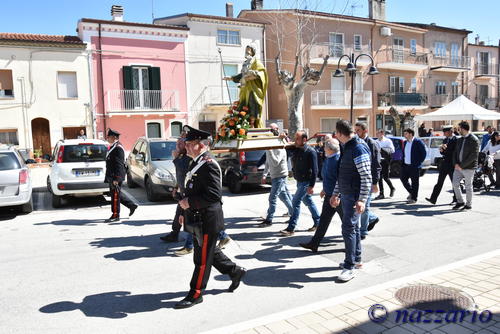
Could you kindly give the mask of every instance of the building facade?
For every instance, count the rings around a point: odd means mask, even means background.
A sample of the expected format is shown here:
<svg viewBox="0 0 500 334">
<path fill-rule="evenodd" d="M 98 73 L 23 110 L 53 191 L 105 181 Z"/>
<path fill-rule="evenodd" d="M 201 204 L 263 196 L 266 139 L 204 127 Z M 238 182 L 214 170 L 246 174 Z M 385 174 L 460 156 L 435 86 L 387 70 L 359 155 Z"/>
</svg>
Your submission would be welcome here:
<svg viewBox="0 0 500 334">
<path fill-rule="evenodd" d="M 263 45 L 264 25 L 253 20 L 237 18 L 232 17 L 232 7 L 229 6 L 225 17 L 221 16 L 211 16 L 188 13 L 155 19 L 154 23 L 158 25 L 172 25 L 185 26 L 189 28 L 189 36 L 186 42 L 186 70 L 188 93 L 188 108 L 191 124 L 214 134 L 220 121 L 227 111 L 230 104 L 238 99 L 239 91 L 238 85 L 231 81 L 222 81 L 223 76 L 230 76 L 238 74 L 245 59 L 245 47 L 251 44 L 256 47 L 256 56 L 261 62 L 265 58 Z M 265 108 L 263 119 L 265 119 Z"/>
<path fill-rule="evenodd" d="M 179 135 L 183 125 L 188 123 L 186 83 L 185 52 L 185 42 L 188 36 L 188 28 L 175 26 L 161 26 L 123 21 L 123 9 L 112 7 L 113 20 L 81 19 L 78 23 L 78 34 L 87 45 L 88 51 L 91 55 L 91 67 L 94 102 L 93 108 L 96 115 L 96 138 L 104 138 L 106 129 L 111 128 L 122 133 L 121 140 L 126 150 L 130 150 L 137 137 L 162 138 Z"/>
<path fill-rule="evenodd" d="M 16 145 L 21 149 L 27 149 L 31 154 L 50 155 L 57 141 L 66 138 L 75 138 L 83 128 L 88 136 L 93 136 L 92 128 L 93 118 L 91 110 L 90 75 L 85 45 L 77 36 L 56 36 L 32 34 L 0 33 L 0 112 L 2 121 L 0 123 L 0 143 Z"/>
</svg>

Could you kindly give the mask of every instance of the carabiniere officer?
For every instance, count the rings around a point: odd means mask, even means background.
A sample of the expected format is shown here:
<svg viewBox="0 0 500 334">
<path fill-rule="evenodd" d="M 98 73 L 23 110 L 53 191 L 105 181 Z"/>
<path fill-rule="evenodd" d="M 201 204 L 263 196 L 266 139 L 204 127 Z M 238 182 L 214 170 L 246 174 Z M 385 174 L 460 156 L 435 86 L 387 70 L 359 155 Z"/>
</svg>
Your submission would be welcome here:
<svg viewBox="0 0 500 334">
<path fill-rule="evenodd" d="M 186 140 L 187 153 L 193 160 L 188 169 L 185 182 L 185 197 L 178 203 L 185 211 L 185 230 L 194 235 L 194 261 L 195 267 L 190 284 L 190 290 L 187 296 L 173 307 L 179 309 L 191 307 L 203 301 L 202 293 L 206 286 L 209 278 L 212 265 L 221 273 L 229 276 L 232 281 L 228 291 L 233 292 L 239 285 L 247 270 L 238 266 L 227 257 L 216 245 L 218 233 L 224 229 L 224 219 L 222 207 L 222 175 L 220 167 L 208 152 L 211 138 L 209 133 L 185 125 L 184 129 L 187 133 Z"/>
</svg>

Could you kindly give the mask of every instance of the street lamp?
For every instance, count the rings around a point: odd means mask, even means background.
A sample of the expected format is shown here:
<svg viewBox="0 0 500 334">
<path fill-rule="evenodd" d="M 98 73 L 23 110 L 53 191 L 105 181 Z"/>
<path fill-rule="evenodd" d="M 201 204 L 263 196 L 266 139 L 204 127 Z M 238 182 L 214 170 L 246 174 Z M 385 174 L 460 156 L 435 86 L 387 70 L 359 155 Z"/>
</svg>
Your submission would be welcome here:
<svg viewBox="0 0 500 334">
<path fill-rule="evenodd" d="M 341 60 L 346 56 L 349 61 L 346 67 L 345 71 L 348 72 L 351 78 L 351 85 L 350 108 L 350 119 L 351 125 L 353 122 L 353 110 L 354 88 L 354 79 L 356 74 L 357 62 L 360 57 L 365 56 L 371 59 L 371 65 L 369 70 L 368 75 L 375 75 L 380 73 L 375 66 L 373 58 L 367 54 L 360 54 L 355 58 L 352 52 L 351 56 L 344 54 L 339 58 L 337 68 L 334 74 L 334 77 L 344 77 L 344 71 L 340 68 L 340 64 Z"/>
</svg>

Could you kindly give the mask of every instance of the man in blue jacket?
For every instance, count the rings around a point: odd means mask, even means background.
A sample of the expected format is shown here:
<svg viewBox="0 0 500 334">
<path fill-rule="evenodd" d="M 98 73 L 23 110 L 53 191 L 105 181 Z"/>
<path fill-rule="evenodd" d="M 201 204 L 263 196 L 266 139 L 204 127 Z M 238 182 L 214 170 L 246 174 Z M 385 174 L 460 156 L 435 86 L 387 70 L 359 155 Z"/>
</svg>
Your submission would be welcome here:
<svg viewBox="0 0 500 334">
<path fill-rule="evenodd" d="M 313 201 L 311 196 L 314 192 L 314 187 L 318 171 L 317 155 L 315 150 L 307 144 L 307 134 L 303 131 L 298 131 L 295 135 L 295 147 L 292 151 L 292 168 L 294 177 L 297 182 L 297 190 L 293 197 L 292 202 L 293 213 L 288 222 L 288 228 L 279 232 L 284 236 L 292 236 L 294 232 L 300 213 L 300 206 L 302 201 L 308 207 L 313 219 L 313 225 L 308 231 L 316 231 L 319 222 L 320 216 L 316 206 Z"/>
<path fill-rule="evenodd" d="M 408 128 L 404 130 L 403 135 L 405 139 L 403 146 L 403 158 L 400 179 L 404 187 L 409 193 L 407 200 L 408 205 L 416 203 L 418 197 L 420 170 L 421 166 L 425 159 L 427 154 L 425 144 L 419 139 L 414 137 L 414 131 Z M 411 184 L 407 181 L 411 178 Z"/>
<path fill-rule="evenodd" d="M 307 243 L 300 243 L 300 246 L 304 248 L 309 249 L 316 254 L 319 245 L 324 236 L 335 213 L 337 212 L 342 220 L 342 211 L 340 206 L 335 208 L 330 205 L 330 199 L 333 193 L 337 180 L 340 156 L 340 145 L 337 139 L 329 138 L 324 144 L 325 155 L 326 159 L 323 163 L 322 171 L 323 183 L 323 189 L 320 194 L 320 197 L 324 199 L 318 227 L 312 239 Z"/>
</svg>

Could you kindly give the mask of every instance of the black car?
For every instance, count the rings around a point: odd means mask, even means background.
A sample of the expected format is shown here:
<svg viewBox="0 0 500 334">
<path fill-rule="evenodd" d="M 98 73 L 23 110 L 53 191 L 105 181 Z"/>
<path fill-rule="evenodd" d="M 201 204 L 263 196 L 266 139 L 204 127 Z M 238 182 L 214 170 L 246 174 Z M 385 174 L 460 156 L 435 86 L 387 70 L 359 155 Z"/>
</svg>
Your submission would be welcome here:
<svg viewBox="0 0 500 334">
<path fill-rule="evenodd" d="M 257 170 L 259 161 L 265 153 L 265 150 L 254 150 L 256 151 L 234 152 L 215 153 L 214 155 L 220 166 L 223 174 L 223 185 L 227 185 L 231 193 L 238 193 L 241 191 L 243 184 L 260 185 L 263 175 L 263 168 Z"/>
</svg>

